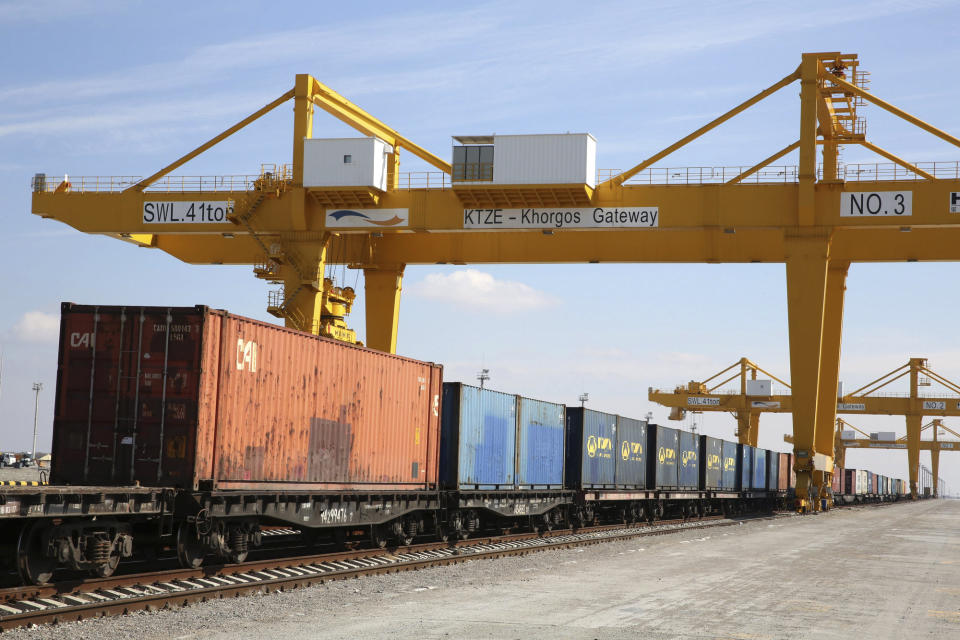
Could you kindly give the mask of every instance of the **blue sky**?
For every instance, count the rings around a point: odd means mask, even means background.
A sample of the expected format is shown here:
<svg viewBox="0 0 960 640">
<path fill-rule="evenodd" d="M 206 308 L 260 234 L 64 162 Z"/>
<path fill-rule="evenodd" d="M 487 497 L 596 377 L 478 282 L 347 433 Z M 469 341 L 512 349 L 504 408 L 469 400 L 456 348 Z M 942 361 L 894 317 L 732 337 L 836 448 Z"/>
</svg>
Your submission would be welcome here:
<svg viewBox="0 0 960 640">
<path fill-rule="evenodd" d="M 0 238 L 0 337 L 4 363 L 0 402 L 0 450 L 29 447 L 33 414 L 32 381 L 41 381 L 40 450 L 49 444 L 56 370 L 56 332 L 59 302 L 209 305 L 264 319 L 267 289 L 246 267 L 189 266 L 158 252 L 80 233 L 30 214 L 29 178 L 37 171 L 55 175 L 148 175 L 290 88 L 296 73 L 309 72 L 441 157 L 448 157 L 451 134 L 589 131 L 598 139 L 598 167 L 626 169 L 792 71 L 805 51 L 859 52 L 876 94 L 955 134 L 960 131 L 956 69 L 960 46 L 944 26 L 960 24 L 960 7 L 950 2 L 850 2 L 826 12 L 801 3 L 617 2 L 473 3 L 465 11 L 450 3 L 182 3 L 44 1 L 0 2 L 0 138 L 0 182 L 4 231 Z M 404 354 L 445 363 L 448 379 L 472 380 L 479 367 L 491 368 L 492 387 L 572 404 L 586 390 L 594 408 L 665 420 L 666 410 L 646 402 L 646 390 L 709 376 L 745 354 L 781 377 L 789 376 L 783 265 L 500 265 L 408 268 L 401 311 L 399 350 Z M 859 386 L 916 356 L 928 356 L 933 370 L 960 381 L 960 348 L 956 343 L 956 264 L 857 264 L 850 271 L 841 376 L 848 388 Z M 659 164 L 670 167 L 751 165 L 797 138 L 798 106 L 794 85 Z M 186 175 L 250 174 L 264 162 L 290 161 L 293 119 L 283 107 L 178 171 Z M 876 143 L 914 161 L 956 160 L 959 150 L 868 107 L 868 136 Z M 905 453 L 850 452 L 849 465 L 906 477 Z M 763 416 L 760 445 L 784 450 L 789 416 Z M 702 432 L 732 438 L 733 420 L 723 413 L 699 417 Z M 864 430 L 904 430 L 901 418 L 850 418 Z M 354 135 L 347 127 L 319 113 L 315 137 Z M 960 466 L 945 453 L 942 475 L 960 491 Z M 846 149 L 843 162 L 880 161 L 864 149 Z M 362 302 L 351 323 L 364 334 Z M 406 155 L 403 171 L 424 168 Z"/>
</svg>

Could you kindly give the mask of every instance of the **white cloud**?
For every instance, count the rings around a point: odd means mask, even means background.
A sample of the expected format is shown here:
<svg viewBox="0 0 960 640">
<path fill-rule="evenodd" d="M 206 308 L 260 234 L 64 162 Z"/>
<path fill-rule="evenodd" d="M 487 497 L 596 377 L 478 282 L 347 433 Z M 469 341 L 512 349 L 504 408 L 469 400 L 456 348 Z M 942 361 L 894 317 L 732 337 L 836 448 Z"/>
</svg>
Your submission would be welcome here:
<svg viewBox="0 0 960 640">
<path fill-rule="evenodd" d="M 410 284 L 406 288 L 407 292 L 419 297 L 451 303 L 458 306 L 502 313 L 535 310 L 552 306 L 558 302 L 555 298 L 520 282 L 496 279 L 491 274 L 473 269 L 466 269 L 448 274 L 433 273 L 426 276 L 422 281 Z"/>
<path fill-rule="evenodd" d="M 29 311 L 24 314 L 13 328 L 14 335 L 21 340 L 28 342 L 53 342 L 59 338 L 60 320 L 59 315 L 36 311 Z"/>
</svg>

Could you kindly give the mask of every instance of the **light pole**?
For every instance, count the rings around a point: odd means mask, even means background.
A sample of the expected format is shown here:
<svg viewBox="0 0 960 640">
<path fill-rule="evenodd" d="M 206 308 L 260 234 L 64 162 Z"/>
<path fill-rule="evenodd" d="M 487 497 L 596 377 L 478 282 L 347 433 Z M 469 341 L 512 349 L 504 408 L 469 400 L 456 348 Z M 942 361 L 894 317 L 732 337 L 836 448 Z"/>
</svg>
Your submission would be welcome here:
<svg viewBox="0 0 960 640">
<path fill-rule="evenodd" d="M 490 379 L 489 373 L 489 369 L 483 369 L 478 373 L 477 378 L 480 382 L 480 388 L 483 389 L 486 381 Z"/>
<path fill-rule="evenodd" d="M 584 408 L 585 404 L 589 399 L 589 395 L 586 391 L 579 396 L 579 400 L 581 403 L 581 408 Z"/>
<path fill-rule="evenodd" d="M 35 393 L 35 414 L 34 419 L 33 442 L 33 447 L 31 451 L 31 456 L 36 464 L 36 446 L 37 434 L 38 414 L 39 394 L 43 387 L 42 383 L 34 382 L 32 388 Z"/>
</svg>

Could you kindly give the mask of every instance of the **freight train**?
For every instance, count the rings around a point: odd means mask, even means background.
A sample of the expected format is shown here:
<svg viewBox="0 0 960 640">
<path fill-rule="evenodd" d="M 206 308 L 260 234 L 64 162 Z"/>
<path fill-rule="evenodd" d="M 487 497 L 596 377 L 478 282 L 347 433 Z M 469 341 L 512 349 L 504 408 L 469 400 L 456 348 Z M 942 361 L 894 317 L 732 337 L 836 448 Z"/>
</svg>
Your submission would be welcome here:
<svg viewBox="0 0 960 640">
<path fill-rule="evenodd" d="M 53 435 L 53 467 L 49 486 L 0 488 L 0 561 L 17 570 L 23 583 L 44 584 L 61 568 L 104 576 L 113 574 L 123 557 L 153 557 L 173 549 L 182 566 L 198 568 L 209 556 L 221 562 L 241 562 L 262 539 L 261 527 L 284 526 L 299 530 L 305 543 L 342 545 L 349 540 L 384 546 L 409 544 L 414 538 L 463 539 L 478 531 L 527 528 L 537 531 L 556 527 L 766 510 L 790 503 L 792 467 L 788 454 L 772 452 L 612 414 L 443 381 L 442 366 L 346 344 L 204 307 L 85 306 L 63 303 Z"/>
</svg>

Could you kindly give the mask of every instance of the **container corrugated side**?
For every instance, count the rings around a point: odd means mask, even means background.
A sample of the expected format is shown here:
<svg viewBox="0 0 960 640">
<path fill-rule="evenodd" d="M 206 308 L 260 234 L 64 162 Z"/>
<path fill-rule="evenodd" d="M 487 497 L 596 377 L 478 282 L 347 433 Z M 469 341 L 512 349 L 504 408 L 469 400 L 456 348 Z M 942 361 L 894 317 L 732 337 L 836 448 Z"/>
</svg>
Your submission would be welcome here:
<svg viewBox="0 0 960 640">
<path fill-rule="evenodd" d="M 723 440 L 709 436 L 700 435 L 700 461 L 699 468 L 700 472 L 699 487 L 704 490 L 717 490 L 722 488 L 722 472 Z"/>
<path fill-rule="evenodd" d="M 740 466 L 740 489 L 746 491 L 752 489 L 752 483 L 754 463 L 754 447 L 744 444 L 739 444 L 738 447 Z"/>
<path fill-rule="evenodd" d="M 613 487 L 615 483 L 616 459 L 614 449 L 617 438 L 617 416 L 588 409 L 568 407 L 566 412 L 568 449 L 567 460 L 568 487 L 573 488 L 579 487 L 594 488 Z"/>
<path fill-rule="evenodd" d="M 532 184 L 585 184 L 595 187 L 596 175 L 596 141 L 588 134 L 543 134 L 539 135 L 494 135 L 493 184 L 505 185 Z"/>
<path fill-rule="evenodd" d="M 521 487 L 552 488 L 562 487 L 564 478 L 564 467 L 565 409 L 563 405 L 518 396 L 518 418 L 516 483 Z"/>
<path fill-rule="evenodd" d="M 835 495 L 839 495 L 842 490 L 842 484 L 841 480 L 843 475 L 843 469 L 837 466 L 834 470 L 832 477 L 832 490 Z"/>
<path fill-rule="evenodd" d="M 767 450 L 760 448 L 756 448 L 754 454 L 754 464 L 752 478 L 751 489 L 762 490 L 766 489 Z"/>
<path fill-rule="evenodd" d="M 443 427 L 444 449 L 441 466 L 445 486 L 466 489 L 484 489 L 513 488 L 515 480 L 517 397 L 513 395 L 454 382 L 443 384 Z"/>
<path fill-rule="evenodd" d="M 682 489 L 697 489 L 699 485 L 700 440 L 696 435 L 686 431 L 678 430 L 678 486 Z"/>
<path fill-rule="evenodd" d="M 778 491 L 778 483 L 780 458 L 778 452 L 774 451 L 767 451 L 767 458 L 766 488 L 770 491 Z"/>
<path fill-rule="evenodd" d="M 87 307 L 64 304 L 61 361 L 54 441 L 61 458 L 74 463 L 56 465 L 62 481 L 115 484 L 133 481 L 145 486 L 178 486 L 186 488 L 263 489 L 419 489 L 436 487 L 438 473 L 440 366 L 353 346 L 201 307 Z M 85 365 L 70 350 L 73 343 L 89 351 Z"/>
<path fill-rule="evenodd" d="M 647 429 L 648 445 L 648 457 L 647 480 L 649 489 L 676 489 L 679 485 L 679 463 L 678 459 L 679 437 L 678 430 L 648 423 Z"/>
<path fill-rule="evenodd" d="M 442 367 L 351 345 L 220 312 L 223 321 L 218 339 L 222 347 L 218 382 L 214 480 L 219 488 L 268 488 L 277 484 L 334 489 L 429 488 L 437 483 L 439 444 L 439 409 Z"/>
<path fill-rule="evenodd" d="M 786 453 L 778 453 L 779 463 L 777 481 L 777 490 L 781 492 L 787 492 L 790 487 L 789 480 L 790 468 L 790 454 Z"/>
<path fill-rule="evenodd" d="M 647 423 L 644 421 L 618 416 L 615 480 L 616 487 L 631 489 L 646 489 Z"/>
<path fill-rule="evenodd" d="M 732 491 L 737 490 L 740 479 L 738 472 L 739 467 L 738 462 L 739 459 L 737 443 L 722 441 L 722 463 L 721 486 L 722 490 Z"/>
</svg>

